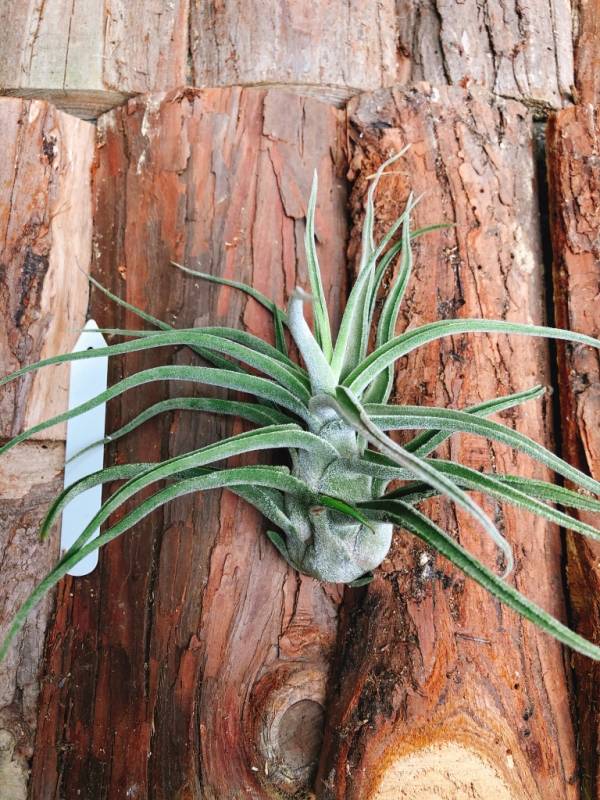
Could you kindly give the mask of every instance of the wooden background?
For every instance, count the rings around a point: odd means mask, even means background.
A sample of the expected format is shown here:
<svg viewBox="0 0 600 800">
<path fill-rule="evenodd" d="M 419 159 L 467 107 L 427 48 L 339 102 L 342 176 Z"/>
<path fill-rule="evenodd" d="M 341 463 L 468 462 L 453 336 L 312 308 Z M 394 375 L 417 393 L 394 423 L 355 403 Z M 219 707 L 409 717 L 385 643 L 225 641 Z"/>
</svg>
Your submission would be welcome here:
<svg viewBox="0 0 600 800">
<path fill-rule="evenodd" d="M 369 176 L 390 153 L 412 144 L 394 172 L 383 179 L 376 203 L 378 232 L 397 216 L 409 192 L 427 192 L 415 215 L 418 224 L 452 221 L 455 227 L 424 237 L 415 247 L 416 265 L 400 327 L 441 318 L 480 316 L 556 324 L 600 336 L 600 9 L 597 0 L 543 2 L 387 0 L 357 5 L 346 0 L 153 0 L 86 2 L 0 0 L 0 128 L 5 156 L 0 162 L 0 372 L 72 347 L 88 307 L 87 271 L 121 296 L 175 325 L 234 324 L 269 337 L 266 314 L 229 290 L 203 285 L 169 267 L 171 259 L 252 284 L 283 304 L 296 284 L 307 285 L 302 236 L 312 169 L 319 170 L 318 241 L 329 303 L 337 316 L 352 278 Z M 368 589 L 320 585 L 289 570 L 265 539 L 260 516 L 226 492 L 177 500 L 105 550 L 93 575 L 67 581 L 34 612 L 0 671 L 0 800 L 224 800 L 280 798 L 448 800 L 590 800 L 600 798 L 600 670 L 523 622 L 405 533 L 398 533 L 389 556 Z M 590 350 L 488 336 L 443 340 L 399 363 L 395 400 L 458 407 L 543 382 L 555 391 L 548 399 L 504 414 L 502 418 L 600 479 L 600 362 Z M 12 450 L 0 465 L 0 631 L 57 554 L 58 540 L 39 546 L 35 528 L 62 479 L 64 428 Z M 595 641 L 600 640 L 600 549 L 510 508 L 487 503 L 515 549 L 517 587 Z M 107 451 L 111 461 L 164 458 L 240 430 L 240 422 L 180 414 L 152 422 Z M 69 371 L 54 368 L 0 393 L 0 437 L 6 438 L 65 406 Z M 462 436 L 447 451 L 471 465 L 548 478 L 544 470 L 498 446 Z M 433 513 L 460 541 L 488 561 L 494 557 L 462 512 L 438 502 Z M 109 426 L 117 427 L 144 407 L 184 387 L 149 387 L 109 405 Z M 137 326 L 136 320 L 93 291 L 89 311 L 102 325 Z M 110 380 L 156 363 L 164 355 L 140 354 L 113 363 Z M 192 356 L 180 349 L 172 357 L 182 364 Z"/>
</svg>

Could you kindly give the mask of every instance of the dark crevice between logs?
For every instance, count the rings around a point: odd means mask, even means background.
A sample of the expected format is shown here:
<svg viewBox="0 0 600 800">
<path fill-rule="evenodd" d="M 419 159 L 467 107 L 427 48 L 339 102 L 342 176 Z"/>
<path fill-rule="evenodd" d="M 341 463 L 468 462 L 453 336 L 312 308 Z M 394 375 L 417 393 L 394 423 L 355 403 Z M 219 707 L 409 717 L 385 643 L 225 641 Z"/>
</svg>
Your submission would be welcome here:
<svg viewBox="0 0 600 800">
<path fill-rule="evenodd" d="M 554 269 L 554 256 L 552 241 L 551 201 L 549 191 L 547 152 L 547 121 L 534 120 L 533 144 L 536 173 L 537 192 L 544 285 L 545 292 L 544 297 L 546 324 L 552 327 L 558 327 L 555 299 L 558 288 L 556 284 Z M 549 338 L 549 369 L 552 393 L 547 402 L 554 450 L 559 457 L 565 458 L 561 432 L 562 424 L 562 417 L 560 383 L 558 346 L 555 340 Z M 566 528 L 560 527 L 560 534 L 562 545 L 562 553 L 560 574 L 568 626 L 574 628 L 575 621 L 567 577 L 568 560 L 566 539 L 567 533 Z M 577 695 L 577 674 L 572 668 L 568 655 L 564 654 L 567 662 L 566 672 L 571 699 L 572 718 L 577 743 L 580 739 L 580 721 L 576 699 Z M 579 778 L 584 785 L 583 766 L 578 757 Z M 555 474 L 553 479 L 560 485 L 566 484 L 562 476 Z M 569 513 L 569 509 L 561 508 L 564 512 Z"/>
</svg>

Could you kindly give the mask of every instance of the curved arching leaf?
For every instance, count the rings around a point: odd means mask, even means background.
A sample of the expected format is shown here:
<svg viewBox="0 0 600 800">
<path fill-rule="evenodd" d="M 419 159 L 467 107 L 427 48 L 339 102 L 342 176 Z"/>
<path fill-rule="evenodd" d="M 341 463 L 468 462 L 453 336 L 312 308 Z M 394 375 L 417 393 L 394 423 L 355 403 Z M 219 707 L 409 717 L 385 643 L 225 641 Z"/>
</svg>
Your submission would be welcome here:
<svg viewBox="0 0 600 800">
<path fill-rule="evenodd" d="M 406 450 L 385 435 L 370 419 L 368 415 L 357 399 L 347 388 L 339 386 L 332 402 L 346 420 L 350 424 L 368 441 L 399 465 L 408 470 L 417 478 L 425 482 L 464 509 L 480 524 L 504 555 L 506 564 L 505 575 L 513 569 L 513 555 L 510 546 L 485 513 L 451 478 L 436 471 L 429 461 L 425 460 Z"/>
<path fill-rule="evenodd" d="M 29 613 L 52 587 L 86 556 L 107 544 L 129 529 L 155 509 L 180 496 L 194 492 L 239 485 L 243 487 L 262 486 L 290 491 L 306 492 L 307 488 L 299 481 L 270 467 L 244 467 L 218 471 L 208 474 L 204 473 L 194 477 L 189 477 L 158 492 L 145 500 L 109 529 L 91 541 L 84 542 L 81 538 L 65 553 L 56 566 L 40 583 L 17 612 L 5 638 L 0 647 L 0 662 L 3 659 L 13 638 L 22 627 Z"/>
<path fill-rule="evenodd" d="M 156 416 L 173 411 L 187 410 L 234 416 L 252 422 L 261 426 L 277 424 L 294 424 L 294 419 L 275 408 L 242 401 L 225 400 L 217 398 L 174 397 L 159 402 L 146 409 L 120 428 L 112 432 L 103 439 L 93 443 L 74 454 L 68 461 L 74 460 L 88 450 L 101 445 L 105 445 L 116 441 Z"/>
<path fill-rule="evenodd" d="M 482 436 L 488 439 L 506 444 L 518 451 L 526 454 L 547 466 L 559 474 L 595 494 L 600 494 L 600 483 L 571 465 L 532 439 L 502 424 L 461 411 L 450 409 L 410 406 L 369 405 L 366 410 L 374 424 L 383 430 L 422 429 L 441 430 L 449 434 L 466 433 Z"/>
<path fill-rule="evenodd" d="M 176 365 L 172 366 L 158 367 L 142 371 L 124 379 L 90 400 L 28 429 L 15 437 L 0 448 L 0 455 L 17 444 L 29 438 L 34 434 L 82 414 L 118 396 L 131 389 L 149 382 L 175 380 L 203 383 L 255 395 L 287 409 L 306 421 L 311 421 L 308 409 L 289 391 L 267 379 L 241 373 L 231 372 L 214 368 Z"/>
<path fill-rule="evenodd" d="M 493 333 L 522 335 L 555 339 L 600 348 L 600 341 L 586 335 L 555 328 L 515 323 L 506 321 L 477 319 L 454 319 L 434 322 L 406 332 L 379 347 L 363 360 L 343 381 L 343 385 L 359 396 L 380 373 L 413 350 L 446 336 L 473 333 Z"/>
</svg>

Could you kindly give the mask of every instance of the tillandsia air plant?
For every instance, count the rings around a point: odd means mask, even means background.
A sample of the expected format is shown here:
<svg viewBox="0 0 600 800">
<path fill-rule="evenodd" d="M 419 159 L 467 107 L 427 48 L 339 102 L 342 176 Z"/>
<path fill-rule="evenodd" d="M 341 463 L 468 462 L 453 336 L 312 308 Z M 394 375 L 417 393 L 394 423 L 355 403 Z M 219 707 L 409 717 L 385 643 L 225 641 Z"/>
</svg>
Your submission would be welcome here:
<svg viewBox="0 0 600 800">
<path fill-rule="evenodd" d="M 92 400 L 29 429 L 3 445 L 0 454 L 38 432 L 151 381 L 184 381 L 214 386 L 253 396 L 257 401 L 192 397 L 167 399 L 150 407 L 106 439 L 112 442 L 158 414 L 179 409 L 238 416 L 254 424 L 257 428 L 158 463 L 135 463 L 108 467 L 69 486 L 55 499 L 42 524 L 41 536 L 45 538 L 64 507 L 78 494 L 95 485 L 123 481 L 20 609 L 0 650 L 1 658 L 32 607 L 82 558 L 134 527 L 143 517 L 174 498 L 194 492 L 225 487 L 256 507 L 276 529 L 267 534 L 284 560 L 296 570 L 322 581 L 360 585 L 368 582 L 389 551 L 395 525 L 419 537 L 508 606 L 563 643 L 599 661 L 600 650 L 524 597 L 504 579 L 514 566 L 510 545 L 468 492 L 477 491 L 522 508 L 585 536 L 600 539 L 600 531 L 554 507 L 600 511 L 600 483 L 512 428 L 488 419 L 488 415 L 541 397 L 544 387 L 492 399 L 464 410 L 389 404 L 396 360 L 416 349 L 444 336 L 482 332 L 556 338 L 599 349 L 598 339 L 559 329 L 483 319 L 451 319 L 430 323 L 395 336 L 398 315 L 411 270 L 411 239 L 439 226 L 410 231 L 410 214 L 417 201 L 411 195 L 404 211 L 378 243 L 374 241 L 374 194 L 381 175 L 402 153 L 383 163 L 373 178 L 367 197 L 359 268 L 334 342 L 318 264 L 314 228 L 317 187 L 316 174 L 307 210 L 305 242 L 311 295 L 296 288 L 285 311 L 251 287 L 182 267 L 195 276 L 241 290 L 269 310 L 274 322 L 274 346 L 246 332 L 224 326 L 177 330 L 99 288 L 158 330 L 109 330 L 129 340 L 106 348 L 61 355 L 25 367 L 0 381 L 5 383 L 46 365 L 183 344 L 197 352 L 208 366 L 160 366 L 128 376 Z M 543 481 L 496 473 L 488 474 L 433 455 L 447 437 L 462 432 L 503 443 L 534 458 L 583 490 L 577 491 Z M 503 577 L 484 565 L 418 509 L 423 499 L 441 494 L 470 513 L 502 553 Z M 287 448 L 290 466 L 227 466 L 226 459 L 255 451 L 282 450 Z M 91 537 L 126 501 L 160 482 L 162 486 L 95 538 Z M 376 305 L 384 277 L 399 262 L 379 315 Z M 385 432 L 402 429 L 420 432 L 401 447 Z M 286 328 L 296 346 L 301 364 L 288 356 Z M 313 328 L 305 321 L 304 306 L 312 303 Z"/>
</svg>

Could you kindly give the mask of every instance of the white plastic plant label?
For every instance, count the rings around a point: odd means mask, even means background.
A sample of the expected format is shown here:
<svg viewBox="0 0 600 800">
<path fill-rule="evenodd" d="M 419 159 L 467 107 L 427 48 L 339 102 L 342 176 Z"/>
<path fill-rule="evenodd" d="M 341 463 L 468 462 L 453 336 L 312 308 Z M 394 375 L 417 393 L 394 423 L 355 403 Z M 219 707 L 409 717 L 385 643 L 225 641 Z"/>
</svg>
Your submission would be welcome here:
<svg viewBox="0 0 600 800">
<path fill-rule="evenodd" d="M 104 447 L 102 443 L 90 447 L 105 437 L 106 404 L 102 404 L 68 421 L 67 427 L 64 481 L 65 488 L 82 478 L 103 468 Z M 108 358 L 106 356 L 71 362 L 68 408 L 71 409 L 89 400 L 107 389 Z M 89 489 L 74 498 L 63 511 L 61 533 L 61 552 L 67 550 L 76 540 L 101 507 L 102 497 L 102 486 L 97 486 Z M 106 342 L 94 320 L 88 320 L 72 352 L 106 347 Z M 69 575 L 80 576 L 91 573 L 98 563 L 98 551 L 89 554 L 69 571 Z M 99 534 L 98 530 L 93 533 L 94 538 Z"/>
</svg>

